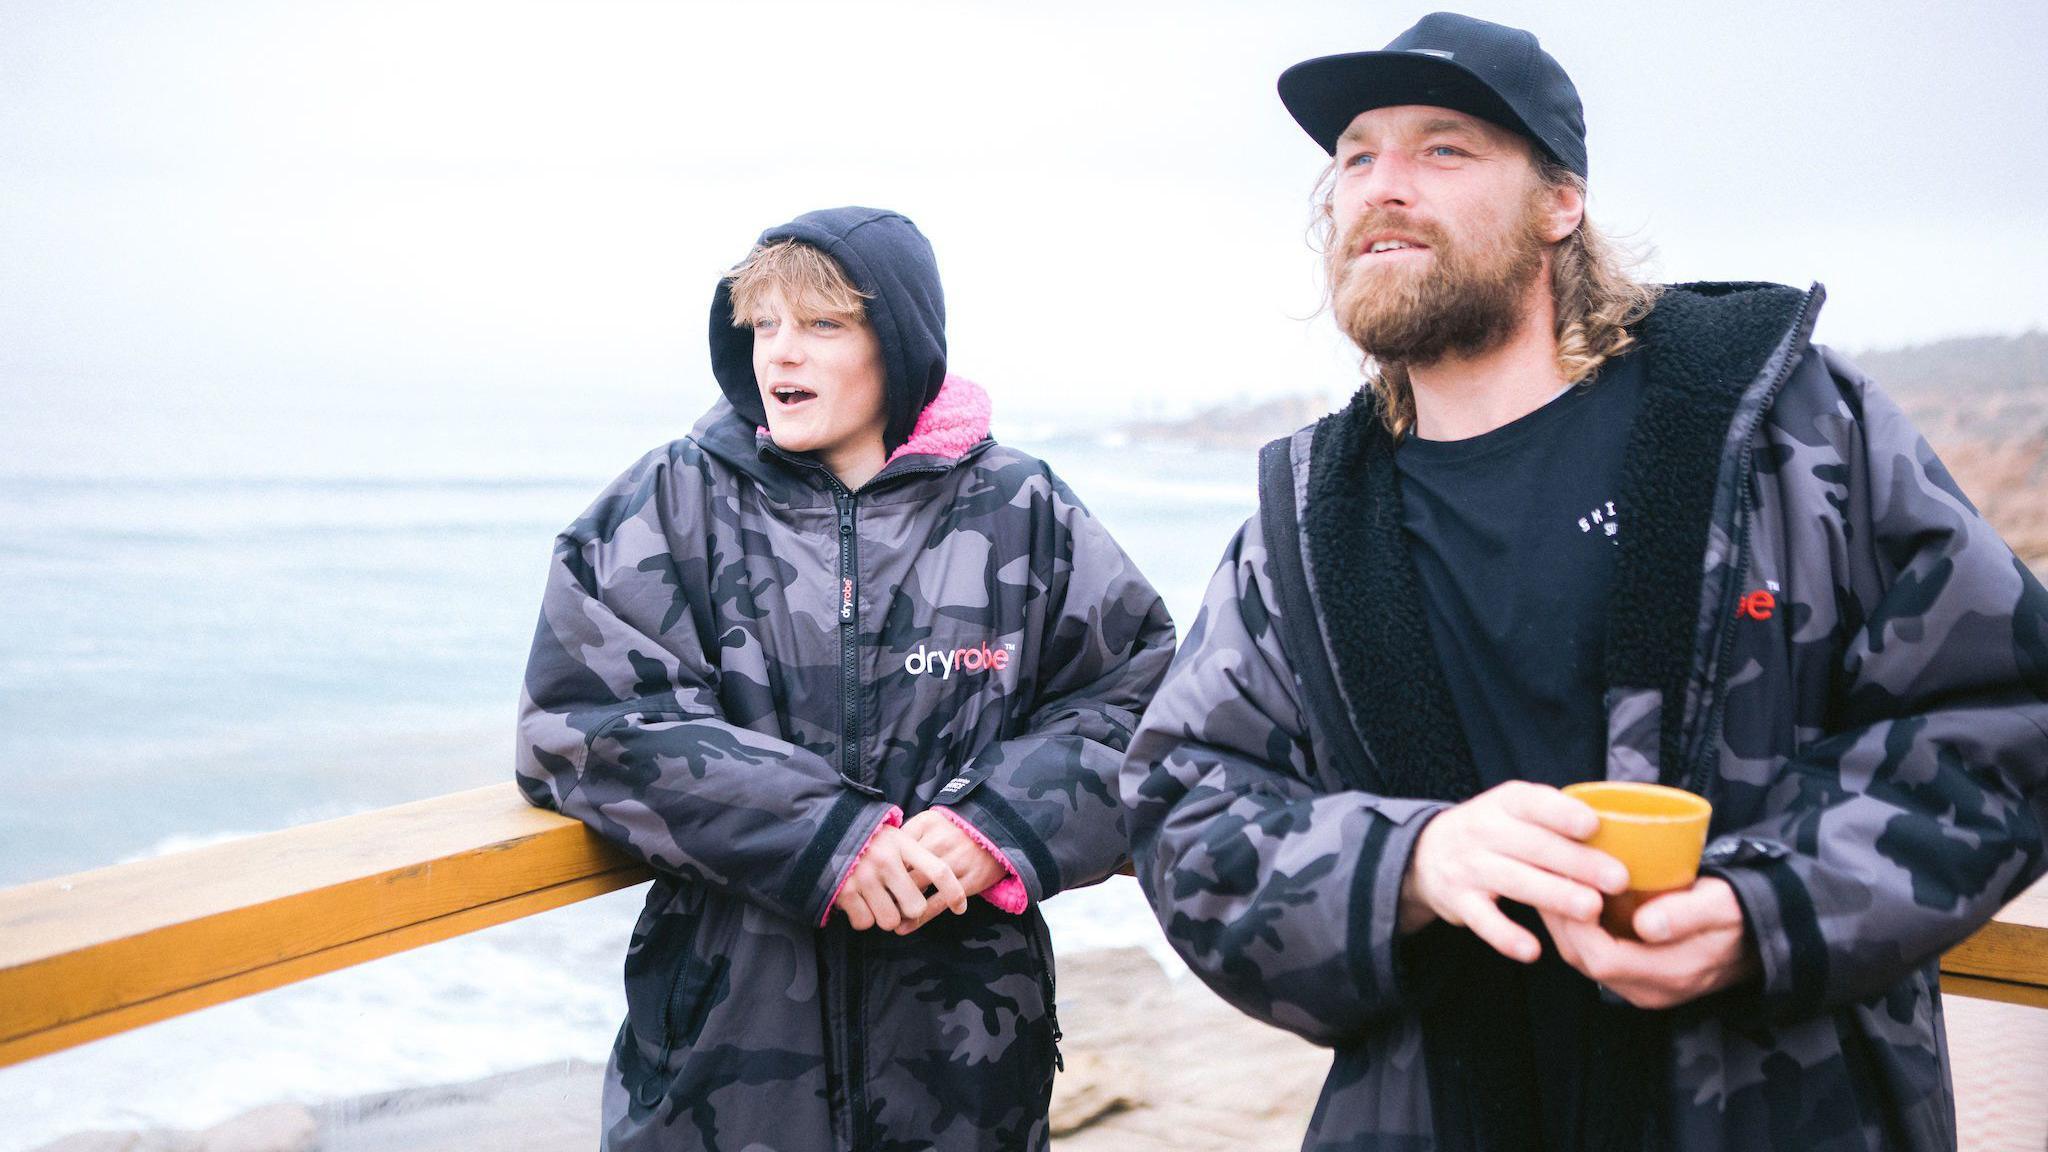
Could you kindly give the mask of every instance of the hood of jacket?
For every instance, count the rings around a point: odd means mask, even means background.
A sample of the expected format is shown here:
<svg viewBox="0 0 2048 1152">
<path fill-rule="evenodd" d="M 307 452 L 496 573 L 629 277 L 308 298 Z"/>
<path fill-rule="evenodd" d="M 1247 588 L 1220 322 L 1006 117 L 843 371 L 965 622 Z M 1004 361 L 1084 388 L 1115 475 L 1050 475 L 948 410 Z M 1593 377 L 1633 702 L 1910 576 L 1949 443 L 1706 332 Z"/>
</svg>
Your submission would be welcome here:
<svg viewBox="0 0 2048 1152">
<path fill-rule="evenodd" d="M 891 211 L 860 207 L 844 207 L 810 212 L 764 231 L 757 239 L 758 246 L 791 239 L 816 247 L 836 261 L 867 299 L 867 317 L 880 344 L 885 374 L 885 451 L 893 453 L 910 438 L 920 414 L 939 394 L 947 369 L 944 299 L 933 248 L 910 219 Z M 721 277 L 715 289 L 708 323 L 712 371 L 732 409 L 756 428 L 767 423 L 753 368 L 753 333 L 734 326 L 729 280 Z"/>
</svg>

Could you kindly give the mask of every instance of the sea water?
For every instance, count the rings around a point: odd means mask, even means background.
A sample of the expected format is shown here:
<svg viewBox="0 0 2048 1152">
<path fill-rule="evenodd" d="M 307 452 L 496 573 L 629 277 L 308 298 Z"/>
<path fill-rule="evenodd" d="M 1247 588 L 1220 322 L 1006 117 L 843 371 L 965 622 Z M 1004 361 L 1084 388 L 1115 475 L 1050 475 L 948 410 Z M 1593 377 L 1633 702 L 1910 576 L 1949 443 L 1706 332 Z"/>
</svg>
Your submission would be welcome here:
<svg viewBox="0 0 2048 1152">
<path fill-rule="evenodd" d="M 554 533 L 577 515 L 608 479 L 603 472 L 561 476 L 166 475 L 0 476 L 0 887 L 510 780 L 513 711 Z M 644 888 L 637 887 L 0 1069 L 0 1152 L 19 1152 L 81 1128 L 203 1127 L 280 1098 L 307 1102 L 469 1079 L 570 1058 L 602 1062 L 624 1012 L 619 967 Z M 1254 508 L 1254 454 L 1046 439 L 1021 445 L 1050 461 L 1159 588 L 1184 633 L 1229 535 Z M 1133 944 L 1167 954 L 1134 882 L 1123 877 L 1049 901 L 1046 911 L 1062 953 Z"/>
</svg>

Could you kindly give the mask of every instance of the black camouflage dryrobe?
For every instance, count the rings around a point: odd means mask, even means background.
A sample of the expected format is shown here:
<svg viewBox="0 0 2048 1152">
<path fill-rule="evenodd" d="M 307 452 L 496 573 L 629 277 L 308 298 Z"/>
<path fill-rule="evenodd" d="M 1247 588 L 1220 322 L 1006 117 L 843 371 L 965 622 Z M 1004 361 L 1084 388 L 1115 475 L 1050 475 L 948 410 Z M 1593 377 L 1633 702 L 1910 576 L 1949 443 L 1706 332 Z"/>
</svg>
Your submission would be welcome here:
<svg viewBox="0 0 2048 1152">
<path fill-rule="evenodd" d="M 1647 375 L 1618 503 L 1620 547 L 1608 620 L 1606 776 L 1691 787 L 1715 805 L 1705 868 L 1733 885 L 1762 958 L 1762 980 L 1671 1012 L 1666 1099 L 1646 1144 L 1685 1151 L 1920 1152 L 1956 1147 L 1937 960 L 2042 873 L 2048 773 L 2048 594 L 1977 513 L 1899 409 L 1842 357 L 1808 342 L 1822 292 L 1734 283 L 1671 289 L 1641 328 Z M 1442 803 L 1352 786 L 1321 741 L 1284 648 L 1262 523 L 1254 516 L 1230 546 L 1188 637 L 1131 746 L 1122 777 L 1138 874 L 1172 943 L 1209 985 L 1246 1012 L 1336 1049 L 1305 1147 L 1323 1152 L 1433 1149 L 1462 1117 L 1438 1115 L 1394 915 L 1415 838 Z M 1399 517 L 1399 496 L 1361 473 L 1317 466 L 1330 445 L 1377 436 L 1378 415 L 1365 398 L 1292 439 L 1297 511 L 1313 530 L 1316 501 L 1345 502 L 1352 520 Z M 1381 760 L 1419 715 L 1413 661 L 1338 677 L 1378 689 L 1346 700 L 1374 777 L 1399 771 Z M 1355 635 L 1418 605 L 1363 597 L 1333 603 L 1315 576 L 1321 633 L 1341 671 Z M 1361 584 L 1404 559 L 1393 553 L 1370 557 Z M 1304 565 L 1327 561 L 1309 530 L 1301 534 Z"/>
<path fill-rule="evenodd" d="M 727 396 L 685 438 L 647 454 L 558 538 L 522 698 L 516 775 L 531 802 L 574 816 L 655 868 L 656 876 L 625 962 L 628 1011 L 606 1074 L 603 1147 L 614 1152 L 1043 1149 L 1054 1058 L 1051 960 L 1038 901 L 1109 876 L 1127 857 L 1115 775 L 1132 728 L 1169 660 L 1174 635 L 1160 598 L 1102 528 L 1042 462 L 986 439 L 986 403 L 946 403 L 974 385 L 943 375 L 943 313 L 928 245 L 894 214 L 841 210 L 810 215 L 763 236 L 795 235 L 831 253 L 867 291 L 893 396 L 945 382 L 939 408 L 979 413 L 980 427 L 925 428 L 867 485 L 849 494 L 817 463 L 779 451 L 762 431 L 750 363 L 729 344 L 714 358 Z M 976 899 L 909 936 L 853 931 L 828 903 L 867 838 L 886 818 L 946 803 L 1004 852 L 1032 900 L 1020 916 Z M 721 288 L 712 319 L 713 340 L 740 341 Z"/>
</svg>

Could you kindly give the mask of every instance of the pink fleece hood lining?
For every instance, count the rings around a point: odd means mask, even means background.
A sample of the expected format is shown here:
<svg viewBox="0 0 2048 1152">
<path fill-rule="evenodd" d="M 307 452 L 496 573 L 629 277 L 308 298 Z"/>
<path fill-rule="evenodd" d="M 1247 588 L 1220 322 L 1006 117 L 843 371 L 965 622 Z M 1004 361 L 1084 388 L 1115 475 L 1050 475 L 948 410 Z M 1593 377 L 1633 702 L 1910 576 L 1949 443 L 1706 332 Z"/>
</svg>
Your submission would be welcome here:
<svg viewBox="0 0 2048 1152">
<path fill-rule="evenodd" d="M 944 379 L 937 395 L 919 414 L 909 438 L 888 457 L 888 463 L 909 455 L 934 455 L 956 460 L 989 435 L 992 418 L 992 406 L 989 396 L 981 386 L 962 376 L 949 374 Z"/>
</svg>

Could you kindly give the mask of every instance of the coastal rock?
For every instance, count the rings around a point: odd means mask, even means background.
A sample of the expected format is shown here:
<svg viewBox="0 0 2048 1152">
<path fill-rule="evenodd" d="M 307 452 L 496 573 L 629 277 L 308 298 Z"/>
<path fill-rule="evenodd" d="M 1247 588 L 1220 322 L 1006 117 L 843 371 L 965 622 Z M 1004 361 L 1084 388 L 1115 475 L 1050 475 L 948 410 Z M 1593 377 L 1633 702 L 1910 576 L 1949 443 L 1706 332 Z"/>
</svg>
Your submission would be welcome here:
<svg viewBox="0 0 2048 1152">
<path fill-rule="evenodd" d="M 296 1103 L 278 1103 L 261 1107 L 199 1132 L 165 1129 L 136 1132 L 94 1131 L 70 1135 L 39 1148 L 35 1152 L 313 1152 L 317 1145 L 318 1127 L 310 1110 Z"/>
<path fill-rule="evenodd" d="M 310 1152 L 316 1145 L 317 1125 L 311 1112 L 304 1106 L 294 1103 L 279 1103 L 256 1109 L 200 1133 L 192 1147 L 194 1152 Z"/>
<path fill-rule="evenodd" d="M 1057 1138 L 1076 1133 L 1106 1116 L 1138 1106 L 1143 1102 L 1140 1068 L 1135 1062 L 1092 1052 L 1077 1052 L 1065 1059 L 1065 1070 L 1056 1077 L 1049 1118 L 1051 1135 Z"/>
<path fill-rule="evenodd" d="M 1152 956 L 1139 948 L 1080 954 L 1059 962 L 1059 1009 L 1069 1072 L 1055 1081 L 1054 1152 L 1224 1152 L 1298 1146 L 1329 1064 L 1329 1054 L 1294 1036 L 1252 1020 L 1228 1006 L 1183 969 L 1172 979 Z M 1061 1131 L 1060 1097 L 1064 1089 L 1082 1100 L 1122 1096 L 1128 1103 L 1098 1110 L 1080 1127 Z"/>
<path fill-rule="evenodd" d="M 180 1144 L 163 1143 L 160 1134 L 125 1132 L 91 1131 L 69 1135 L 39 1148 L 33 1152 L 190 1152 L 190 1141 Z"/>
<path fill-rule="evenodd" d="M 599 1110 L 603 1065 L 581 1061 L 562 1061 L 467 1083 L 384 1093 L 323 1105 L 317 1113 L 322 1128 L 319 1152 L 473 1152 L 481 1147 L 496 1152 L 563 1152 L 594 1147 L 600 1127 Z"/>
</svg>

